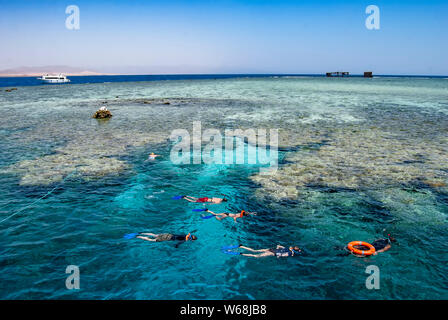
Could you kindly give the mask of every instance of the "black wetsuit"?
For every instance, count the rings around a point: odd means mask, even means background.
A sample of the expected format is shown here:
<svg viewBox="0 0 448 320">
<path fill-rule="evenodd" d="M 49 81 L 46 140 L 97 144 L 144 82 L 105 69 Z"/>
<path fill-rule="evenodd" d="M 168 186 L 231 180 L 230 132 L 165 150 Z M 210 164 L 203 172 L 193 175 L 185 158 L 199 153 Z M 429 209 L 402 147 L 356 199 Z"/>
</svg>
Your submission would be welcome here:
<svg viewBox="0 0 448 320">
<path fill-rule="evenodd" d="M 173 235 L 171 240 L 174 241 L 186 241 L 186 236 L 188 235 Z"/>
<path fill-rule="evenodd" d="M 281 249 L 274 248 L 270 248 L 269 251 L 275 254 L 276 257 L 284 257 L 284 254 L 287 253 L 288 253 L 288 256 L 292 256 L 293 254 L 289 248 L 279 248 Z"/>
<path fill-rule="evenodd" d="M 186 235 L 173 235 L 172 239 L 170 240 L 177 241 L 178 241 L 176 245 L 174 246 L 177 248 L 178 248 L 180 244 L 185 243 L 187 241 L 186 237 L 188 236 Z M 189 240 L 192 240 L 190 236 Z"/>
<path fill-rule="evenodd" d="M 388 239 L 377 239 L 379 240 L 375 240 L 372 244 L 374 247 L 376 251 L 382 250 L 383 249 L 388 245 L 390 244 L 390 240 Z"/>
</svg>

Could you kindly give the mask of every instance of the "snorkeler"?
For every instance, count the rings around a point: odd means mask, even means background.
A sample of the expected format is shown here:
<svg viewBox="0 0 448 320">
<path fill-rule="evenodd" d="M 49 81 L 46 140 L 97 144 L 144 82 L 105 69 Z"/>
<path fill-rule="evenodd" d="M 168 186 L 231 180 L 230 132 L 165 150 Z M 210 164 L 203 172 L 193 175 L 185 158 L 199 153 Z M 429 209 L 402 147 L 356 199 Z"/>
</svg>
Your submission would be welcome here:
<svg viewBox="0 0 448 320">
<path fill-rule="evenodd" d="M 227 202 L 228 200 L 224 197 L 225 198 L 221 198 L 211 197 L 213 198 L 204 197 L 198 198 L 190 196 L 182 196 L 179 198 L 189 201 L 189 202 L 202 203 L 219 204 L 223 202 Z"/>
<path fill-rule="evenodd" d="M 178 241 L 177 245 L 176 243 L 176 248 L 181 244 L 187 241 L 192 241 L 197 240 L 196 236 L 189 233 L 185 235 L 184 234 L 180 235 L 178 235 L 167 233 L 158 234 L 150 233 L 132 233 L 124 236 L 124 238 L 129 239 L 131 239 L 135 237 L 144 240 L 153 242 L 176 241 Z"/>
<path fill-rule="evenodd" d="M 256 213 L 254 212 L 248 212 L 242 209 L 240 213 L 226 213 L 228 212 L 222 213 L 215 213 L 207 209 L 205 209 L 203 210 L 209 213 L 210 213 L 216 217 L 216 219 L 220 221 L 224 219 L 229 217 L 234 219 L 235 222 L 237 222 L 237 219 L 246 216 L 252 215 L 256 215 Z"/>
<path fill-rule="evenodd" d="M 388 234 L 387 238 L 383 238 L 375 240 L 371 245 L 375 250 L 371 255 L 376 255 L 379 253 L 383 252 L 388 251 L 391 247 L 392 242 L 396 242 L 395 238 L 389 234 Z M 358 253 L 351 251 L 347 246 L 343 249 L 347 251 L 345 255 L 353 254 L 355 256 L 360 257 L 364 257 L 367 255 L 359 254 Z M 355 245 L 355 249 L 360 250 L 367 250 L 370 248 L 369 247 L 362 245 Z"/>
<path fill-rule="evenodd" d="M 157 156 L 158 157 L 161 155 L 156 155 L 156 154 L 152 152 L 148 157 L 148 160 L 155 160 Z"/>
<path fill-rule="evenodd" d="M 375 250 L 375 255 L 378 253 L 387 251 L 391 248 L 391 244 L 392 242 L 396 242 L 396 239 L 389 234 L 388 233 L 388 237 L 384 239 L 379 239 L 375 240 L 372 244 L 374 246 Z"/>
<path fill-rule="evenodd" d="M 283 257 L 291 257 L 299 254 L 303 251 L 297 246 L 290 246 L 289 248 L 283 247 L 285 246 L 278 245 L 274 248 L 262 249 L 254 249 L 241 245 L 237 246 L 223 247 L 222 250 L 225 253 L 235 255 L 241 255 L 251 257 L 260 258 L 265 257 L 274 256 L 278 258 Z M 240 248 L 252 252 L 256 253 L 258 254 L 242 253 L 236 252 L 230 250 Z"/>
</svg>

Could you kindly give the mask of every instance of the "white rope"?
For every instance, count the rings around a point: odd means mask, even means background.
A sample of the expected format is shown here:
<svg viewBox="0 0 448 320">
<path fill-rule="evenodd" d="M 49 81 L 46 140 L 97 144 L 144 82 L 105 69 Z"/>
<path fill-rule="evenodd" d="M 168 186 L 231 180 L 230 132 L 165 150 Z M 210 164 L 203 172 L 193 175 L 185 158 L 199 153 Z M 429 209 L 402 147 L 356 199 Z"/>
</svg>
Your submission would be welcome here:
<svg viewBox="0 0 448 320">
<path fill-rule="evenodd" d="M 12 214 L 4 219 L 0 221 L 0 224 L 9 219 L 28 208 L 32 207 L 35 204 L 41 200 L 48 196 L 52 193 L 57 189 L 60 188 L 63 183 L 72 175 L 78 170 L 76 168 L 74 171 L 69 174 L 63 179 L 59 185 L 55 187 L 44 195 L 36 200 L 30 204 Z"/>
</svg>

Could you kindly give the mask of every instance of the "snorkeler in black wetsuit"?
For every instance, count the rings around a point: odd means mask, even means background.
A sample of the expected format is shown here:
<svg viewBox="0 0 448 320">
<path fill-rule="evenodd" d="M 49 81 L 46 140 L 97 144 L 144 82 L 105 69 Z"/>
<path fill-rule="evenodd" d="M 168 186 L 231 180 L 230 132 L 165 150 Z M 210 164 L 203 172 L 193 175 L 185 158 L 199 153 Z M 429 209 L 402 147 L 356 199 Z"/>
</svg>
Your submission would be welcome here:
<svg viewBox="0 0 448 320">
<path fill-rule="evenodd" d="M 378 239 L 371 243 L 375 249 L 375 253 L 372 255 L 376 255 L 381 252 L 384 252 L 390 249 L 391 247 L 392 242 L 396 242 L 396 239 L 389 234 L 387 238 Z M 341 254 L 337 254 L 340 256 L 344 256 L 352 254 L 359 257 L 364 257 L 366 256 L 356 254 L 348 250 L 347 246 L 343 248 L 346 252 L 347 253 Z M 368 248 L 363 246 L 362 246 L 357 247 L 361 250 L 368 250 Z M 342 249 L 340 248 L 335 248 L 338 249 Z"/>
<path fill-rule="evenodd" d="M 173 241 L 178 241 L 177 245 L 176 243 L 176 248 L 181 244 L 187 241 L 193 241 L 198 239 L 195 235 L 191 235 L 191 232 L 186 235 L 176 235 L 168 233 L 159 234 L 149 233 L 139 233 L 139 235 L 135 238 L 139 238 L 148 241 L 154 242 Z"/>
<path fill-rule="evenodd" d="M 390 249 L 391 248 L 391 244 L 392 242 L 396 242 L 396 240 L 393 236 L 392 238 L 389 234 L 388 238 L 375 240 L 372 244 L 374 246 L 375 250 L 375 251 L 374 255 L 378 254 L 377 253 L 386 251 Z"/>
</svg>

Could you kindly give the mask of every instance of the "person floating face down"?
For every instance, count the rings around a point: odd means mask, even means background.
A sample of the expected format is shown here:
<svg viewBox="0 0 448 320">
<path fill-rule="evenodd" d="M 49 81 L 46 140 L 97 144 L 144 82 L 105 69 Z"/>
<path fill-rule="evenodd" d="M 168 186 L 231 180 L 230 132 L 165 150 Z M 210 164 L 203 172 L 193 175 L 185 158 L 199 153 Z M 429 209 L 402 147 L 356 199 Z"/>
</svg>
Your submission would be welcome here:
<svg viewBox="0 0 448 320">
<path fill-rule="evenodd" d="M 153 152 L 149 154 L 148 159 L 149 160 L 155 160 L 157 156 L 158 157 L 161 156 L 156 154 Z"/>
<path fill-rule="evenodd" d="M 259 249 L 254 249 L 247 247 L 243 246 L 240 243 L 239 248 L 247 251 L 254 252 L 252 253 L 239 253 L 240 255 L 249 257 L 260 258 L 274 256 L 278 258 L 285 257 L 292 257 L 297 255 L 301 253 L 302 251 L 300 247 L 298 246 L 291 246 L 287 248 L 283 246 L 279 245 L 278 244 L 275 248 Z"/>
<path fill-rule="evenodd" d="M 197 240 L 197 236 L 190 234 L 192 233 L 178 235 L 167 233 L 158 234 L 150 233 L 139 233 L 139 235 L 135 237 L 141 239 L 148 241 L 154 242 L 173 241 L 178 241 L 178 242 L 175 246 L 176 248 L 181 244 L 187 241 L 193 241 Z"/>
<path fill-rule="evenodd" d="M 216 219 L 220 221 L 226 218 L 233 218 L 236 223 L 237 221 L 237 219 L 242 218 L 246 216 L 252 215 L 256 215 L 256 213 L 254 212 L 248 212 L 242 209 L 240 213 L 226 213 L 228 212 L 222 213 L 215 213 L 207 209 L 204 210 L 209 213 L 210 213 L 216 217 Z"/>
<path fill-rule="evenodd" d="M 190 196 L 182 196 L 182 199 L 185 199 L 186 201 L 198 203 L 202 203 L 219 204 L 223 202 L 227 202 L 228 201 L 225 197 L 223 198 L 211 197 L 213 198 L 204 197 L 198 198 Z"/>
<path fill-rule="evenodd" d="M 377 255 L 379 253 L 383 252 L 388 251 L 391 247 L 392 242 L 396 242 L 396 239 L 389 234 L 388 234 L 387 238 L 383 238 L 375 240 L 372 244 L 372 245 L 375 249 L 375 253 L 373 253 L 373 255 Z M 362 246 L 357 246 L 357 249 L 364 250 L 368 250 L 368 248 L 364 246 L 360 245 Z M 365 256 L 357 254 L 350 252 L 352 254 L 358 257 L 365 257 Z"/>
</svg>

